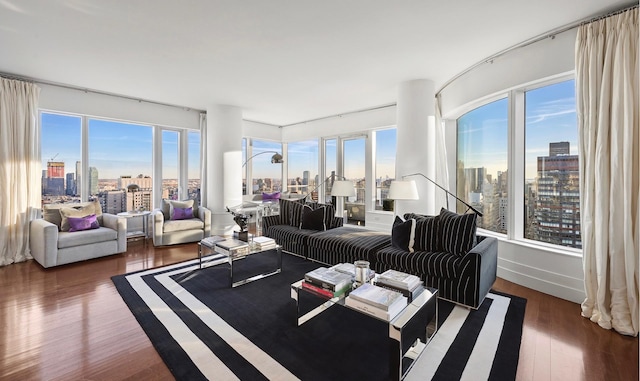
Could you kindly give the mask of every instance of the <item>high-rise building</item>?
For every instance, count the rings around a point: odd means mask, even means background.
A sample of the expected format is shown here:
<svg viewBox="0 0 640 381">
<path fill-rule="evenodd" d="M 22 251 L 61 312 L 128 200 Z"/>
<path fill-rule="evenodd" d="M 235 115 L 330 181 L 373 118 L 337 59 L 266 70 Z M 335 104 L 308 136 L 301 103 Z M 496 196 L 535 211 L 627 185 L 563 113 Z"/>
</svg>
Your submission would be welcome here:
<svg viewBox="0 0 640 381">
<path fill-rule="evenodd" d="M 75 167 L 76 185 L 76 191 L 75 195 L 80 197 L 81 193 L 82 175 L 82 168 L 81 163 L 80 161 L 76 161 Z"/>
<path fill-rule="evenodd" d="M 69 196 L 72 196 L 76 194 L 76 182 L 74 178 L 74 173 L 67 173 L 66 176 L 66 187 L 65 194 Z"/>
<path fill-rule="evenodd" d="M 98 193 L 98 172 L 97 168 L 93 167 L 89 167 L 89 187 L 90 195 L 97 195 Z"/>
<path fill-rule="evenodd" d="M 118 180 L 118 189 L 127 189 L 131 185 L 136 185 L 142 190 L 151 190 L 153 187 L 153 179 L 148 176 L 140 176 L 136 177 L 126 176 L 121 176 Z"/>
<path fill-rule="evenodd" d="M 48 195 L 57 196 L 61 196 L 65 194 L 64 183 L 65 182 L 64 175 L 64 162 L 59 162 L 49 161 L 47 164 L 47 170 L 46 185 L 44 193 Z"/>
<path fill-rule="evenodd" d="M 570 142 L 566 142 L 562 141 L 564 142 L 551 142 L 549 145 L 549 156 L 553 156 L 551 157 L 562 155 L 569 155 L 570 153 Z"/>
<path fill-rule="evenodd" d="M 569 155 L 564 142 L 550 144 L 549 156 L 542 156 L 537 158 L 537 196 L 535 214 L 538 240 L 549 243 L 578 248 L 582 247 L 580 232 L 580 204 L 579 181 L 579 155 Z"/>
</svg>

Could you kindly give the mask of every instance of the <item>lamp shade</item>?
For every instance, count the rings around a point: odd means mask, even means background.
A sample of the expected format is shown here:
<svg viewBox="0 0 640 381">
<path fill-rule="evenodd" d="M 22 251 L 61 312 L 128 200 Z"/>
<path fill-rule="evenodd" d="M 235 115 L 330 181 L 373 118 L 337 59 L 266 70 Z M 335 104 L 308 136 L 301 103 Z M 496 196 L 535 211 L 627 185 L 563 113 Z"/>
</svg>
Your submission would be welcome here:
<svg viewBox="0 0 640 381">
<path fill-rule="evenodd" d="M 388 199 L 401 200 L 418 200 L 419 198 L 417 187 L 415 181 L 411 180 L 396 180 L 391 182 L 388 194 Z"/>
<path fill-rule="evenodd" d="M 333 184 L 331 191 L 331 196 L 337 196 L 352 197 L 356 196 L 355 188 L 352 182 L 347 180 L 336 180 Z"/>
</svg>

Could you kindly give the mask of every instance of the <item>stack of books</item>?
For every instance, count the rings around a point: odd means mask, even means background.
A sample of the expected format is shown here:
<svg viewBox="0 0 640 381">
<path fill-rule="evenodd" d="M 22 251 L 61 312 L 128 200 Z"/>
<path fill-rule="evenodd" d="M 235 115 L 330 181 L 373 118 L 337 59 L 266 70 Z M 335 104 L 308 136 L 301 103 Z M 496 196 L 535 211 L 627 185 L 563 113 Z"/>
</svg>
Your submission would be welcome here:
<svg viewBox="0 0 640 381">
<path fill-rule="evenodd" d="M 403 296 L 400 292 L 395 291 L 367 283 L 365 283 L 351 292 L 345 300 L 345 304 L 360 311 L 385 320 L 390 321 L 408 305 L 407 297 Z"/>
<path fill-rule="evenodd" d="M 331 298 L 338 297 L 344 294 L 351 289 L 352 283 L 352 275 L 342 273 L 330 268 L 321 267 L 305 274 L 304 279 L 302 283 L 302 287 L 323 296 Z"/>
<path fill-rule="evenodd" d="M 253 242 L 257 250 L 261 250 L 261 251 L 265 250 L 274 249 L 276 248 L 276 243 L 274 239 L 268 237 L 262 236 L 257 236 L 253 238 Z"/>
<path fill-rule="evenodd" d="M 379 275 L 375 282 L 375 285 L 388 289 L 400 292 L 403 295 L 408 298 L 409 303 L 424 291 L 423 283 L 418 276 L 413 275 L 394 270 L 388 270 Z"/>
<path fill-rule="evenodd" d="M 246 242 L 236 239 L 227 239 L 223 241 L 219 241 L 215 243 L 215 251 L 218 253 L 233 257 L 238 257 L 245 256 L 249 254 L 249 246 Z"/>
<path fill-rule="evenodd" d="M 212 249 L 215 247 L 215 243 L 218 242 L 226 240 L 226 238 L 219 236 L 210 236 L 212 237 L 207 237 L 202 239 L 200 243 L 202 245 Z"/>
<path fill-rule="evenodd" d="M 355 265 L 352 263 L 341 263 L 330 267 L 330 268 L 342 273 L 348 274 L 352 276 L 352 281 L 355 280 Z M 375 272 L 373 269 L 369 269 L 369 279 L 367 280 L 371 281 L 375 276 Z"/>
</svg>

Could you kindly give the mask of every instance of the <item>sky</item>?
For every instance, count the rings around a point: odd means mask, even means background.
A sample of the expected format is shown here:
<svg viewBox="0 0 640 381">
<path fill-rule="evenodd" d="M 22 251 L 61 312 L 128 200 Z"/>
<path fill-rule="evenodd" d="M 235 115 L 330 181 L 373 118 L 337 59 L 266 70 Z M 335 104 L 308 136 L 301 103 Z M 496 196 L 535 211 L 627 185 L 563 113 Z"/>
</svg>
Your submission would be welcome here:
<svg viewBox="0 0 640 381">
<path fill-rule="evenodd" d="M 525 92 L 525 179 L 534 179 L 537 175 L 537 156 L 549 156 L 549 142 L 570 141 L 570 154 L 577 155 L 577 120 L 575 108 L 575 98 L 574 81 L 570 80 Z M 472 110 L 458 119 L 458 157 L 464 160 L 464 167 L 469 168 L 485 167 L 494 180 L 498 171 L 505 171 L 507 167 L 508 127 L 508 103 L 506 97 Z"/>
<path fill-rule="evenodd" d="M 572 80 L 528 91 L 525 96 L 526 179 L 535 179 L 537 156 L 547 156 L 549 142 L 570 141 L 571 154 L 577 154 L 577 129 L 574 84 Z M 153 127 L 89 118 L 89 165 L 97 168 L 100 179 L 113 179 L 123 176 L 152 175 L 152 155 Z M 458 119 L 458 156 L 464 158 L 465 167 L 485 167 L 495 180 L 498 171 L 507 170 L 507 127 L 508 101 L 504 98 L 470 111 Z M 48 160 L 65 162 L 65 173 L 75 172 L 75 162 L 80 160 L 81 137 L 81 117 L 60 114 L 42 113 L 42 164 L 44 170 Z M 312 179 L 318 172 L 318 140 L 288 143 L 288 169 L 290 178 L 302 177 L 304 170 L 309 170 Z M 376 177 L 395 177 L 395 160 L 396 142 L 395 129 L 377 131 L 376 148 Z M 364 138 L 344 140 L 345 177 L 352 179 L 364 177 L 365 145 Z M 176 131 L 162 130 L 163 148 L 163 171 L 165 179 L 177 178 L 178 135 Z M 251 159 L 254 177 L 280 177 L 281 165 L 270 164 L 271 154 L 262 154 Z M 200 137 L 198 132 L 189 132 L 188 137 L 189 154 L 188 158 L 189 178 L 199 178 Z M 282 152 L 282 144 L 275 142 L 253 140 L 253 154 L 268 151 Z M 327 148 L 327 174 L 336 168 L 336 139 L 326 140 Z"/>
</svg>

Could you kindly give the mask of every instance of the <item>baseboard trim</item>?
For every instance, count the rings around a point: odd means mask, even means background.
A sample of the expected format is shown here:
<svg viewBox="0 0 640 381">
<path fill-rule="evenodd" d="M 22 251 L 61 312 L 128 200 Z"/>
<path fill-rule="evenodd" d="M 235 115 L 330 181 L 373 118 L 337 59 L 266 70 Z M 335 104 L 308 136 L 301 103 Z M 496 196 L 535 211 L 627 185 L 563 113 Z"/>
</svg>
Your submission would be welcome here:
<svg viewBox="0 0 640 381">
<path fill-rule="evenodd" d="M 519 264 L 505 259 L 499 259 L 497 276 L 511 282 L 563 299 L 577 303 L 582 303 L 585 298 L 585 294 L 584 290 L 581 286 L 582 280 L 569 277 L 542 269 Z M 530 275 L 537 274 L 537 276 Z"/>
</svg>

